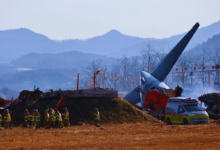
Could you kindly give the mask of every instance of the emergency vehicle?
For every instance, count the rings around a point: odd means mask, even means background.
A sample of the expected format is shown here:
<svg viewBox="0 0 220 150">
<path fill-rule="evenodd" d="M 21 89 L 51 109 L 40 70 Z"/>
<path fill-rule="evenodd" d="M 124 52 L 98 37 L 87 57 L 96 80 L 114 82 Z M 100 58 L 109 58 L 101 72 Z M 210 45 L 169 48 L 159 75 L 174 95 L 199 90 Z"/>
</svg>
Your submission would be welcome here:
<svg viewBox="0 0 220 150">
<path fill-rule="evenodd" d="M 209 116 L 205 110 L 200 106 L 198 100 L 189 98 L 190 97 L 175 97 L 173 98 L 169 98 L 165 111 L 165 121 L 168 125 L 175 124 L 194 124 L 205 123 L 209 123 Z"/>
</svg>

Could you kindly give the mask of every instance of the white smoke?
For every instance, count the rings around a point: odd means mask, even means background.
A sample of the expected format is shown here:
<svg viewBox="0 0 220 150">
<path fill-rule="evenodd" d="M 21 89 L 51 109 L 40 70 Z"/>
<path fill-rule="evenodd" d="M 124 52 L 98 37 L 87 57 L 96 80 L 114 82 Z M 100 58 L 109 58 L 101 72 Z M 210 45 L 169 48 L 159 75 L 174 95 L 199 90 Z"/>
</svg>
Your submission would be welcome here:
<svg viewBox="0 0 220 150">
<path fill-rule="evenodd" d="M 184 94 L 188 92 L 183 92 L 183 93 L 182 97 L 183 96 L 194 98 L 198 100 L 199 100 L 198 98 L 203 95 L 205 94 L 212 93 L 216 93 L 217 91 L 213 88 L 206 86 L 207 87 L 195 88 L 193 90 L 189 90 L 192 91 L 188 93 L 190 94 Z M 204 108 L 206 108 L 206 106 L 202 103 L 201 107 L 202 106 Z M 199 102 L 201 104 L 200 100 Z"/>
<path fill-rule="evenodd" d="M 6 100 L 6 96 L 4 94 L 0 93 L 0 97 Z"/>
</svg>

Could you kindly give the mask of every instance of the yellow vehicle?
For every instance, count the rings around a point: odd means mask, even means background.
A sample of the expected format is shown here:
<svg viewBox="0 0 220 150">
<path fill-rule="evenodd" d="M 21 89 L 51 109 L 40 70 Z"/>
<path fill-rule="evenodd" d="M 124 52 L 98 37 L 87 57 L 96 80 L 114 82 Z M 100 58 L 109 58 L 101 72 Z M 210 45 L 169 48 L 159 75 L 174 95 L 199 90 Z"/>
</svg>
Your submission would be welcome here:
<svg viewBox="0 0 220 150">
<path fill-rule="evenodd" d="M 205 123 L 209 123 L 209 117 L 206 111 L 201 107 L 196 99 L 192 99 L 187 97 L 176 97 L 174 98 L 170 98 L 168 101 L 165 111 L 165 121 L 168 125 L 173 124 L 194 124 Z"/>
</svg>

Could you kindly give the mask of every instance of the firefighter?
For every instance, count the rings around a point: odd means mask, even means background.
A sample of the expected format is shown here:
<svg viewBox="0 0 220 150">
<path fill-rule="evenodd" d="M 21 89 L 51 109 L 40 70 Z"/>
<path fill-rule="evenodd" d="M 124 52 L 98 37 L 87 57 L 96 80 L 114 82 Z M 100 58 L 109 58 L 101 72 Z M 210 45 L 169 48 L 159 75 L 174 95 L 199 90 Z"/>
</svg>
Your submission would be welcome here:
<svg viewBox="0 0 220 150">
<path fill-rule="evenodd" d="M 44 121 L 44 125 L 47 130 L 49 127 L 49 115 L 48 110 L 43 111 L 45 112 Z"/>
<path fill-rule="evenodd" d="M 55 110 L 56 119 L 57 123 L 58 121 L 57 128 L 63 128 L 62 117 L 59 111 L 57 110 Z"/>
<path fill-rule="evenodd" d="M 0 112 L 0 128 L 1 130 L 2 118 L 2 114 Z"/>
<path fill-rule="evenodd" d="M 31 121 L 31 128 L 35 128 L 36 127 L 36 123 L 35 120 L 36 122 L 35 115 L 35 109 L 33 109 L 32 112 L 31 117 L 30 115 Z"/>
<path fill-rule="evenodd" d="M 63 125 L 65 125 L 65 123 L 68 127 L 70 125 L 69 120 L 69 113 L 67 109 L 67 108 L 62 109 L 64 110 L 64 113 L 62 114 L 63 118 Z"/>
<path fill-rule="evenodd" d="M 9 110 L 7 108 L 10 118 L 9 122 L 8 122 L 10 130 L 12 128 L 11 125 L 11 116 Z"/>
<path fill-rule="evenodd" d="M 11 117 L 8 109 L 6 109 L 6 113 L 5 113 L 3 121 L 4 121 L 5 129 L 9 129 L 9 124 L 11 121 Z"/>
<path fill-rule="evenodd" d="M 218 105 L 219 106 L 218 110 L 219 108 L 218 112 L 219 116 L 218 119 L 220 116 L 220 104 Z M 219 102 L 220 103 L 220 100 Z"/>
<path fill-rule="evenodd" d="M 49 127 L 47 128 L 51 128 L 51 127 L 55 128 L 55 120 L 54 111 L 51 107 L 50 109 L 49 112 Z"/>
<path fill-rule="evenodd" d="M 36 129 L 40 129 L 40 116 L 41 118 L 40 114 L 37 109 L 35 109 L 35 113 L 36 121 Z"/>
<path fill-rule="evenodd" d="M 30 115 L 27 109 L 25 109 L 24 123 L 26 126 L 28 130 L 29 128 Z"/>
<path fill-rule="evenodd" d="M 100 127 L 99 123 L 100 119 L 100 114 L 98 108 L 94 108 L 96 109 L 93 111 L 95 111 L 94 116 L 94 124 L 96 127 Z"/>
</svg>

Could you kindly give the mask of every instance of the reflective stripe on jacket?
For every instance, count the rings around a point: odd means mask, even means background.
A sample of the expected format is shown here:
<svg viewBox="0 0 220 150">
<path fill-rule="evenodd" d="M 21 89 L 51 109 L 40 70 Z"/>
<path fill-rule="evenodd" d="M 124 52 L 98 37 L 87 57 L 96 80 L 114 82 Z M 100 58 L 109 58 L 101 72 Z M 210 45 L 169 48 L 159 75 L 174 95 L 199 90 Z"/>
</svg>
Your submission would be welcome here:
<svg viewBox="0 0 220 150">
<path fill-rule="evenodd" d="M 99 113 L 94 113 L 95 118 L 93 119 L 99 120 L 100 118 Z"/>
<path fill-rule="evenodd" d="M 54 123 L 55 119 L 55 118 L 53 114 L 52 113 L 49 117 L 49 121 L 53 121 Z"/>
<path fill-rule="evenodd" d="M 40 122 L 40 115 L 37 115 L 36 118 L 36 122 Z"/>
<path fill-rule="evenodd" d="M 8 116 L 4 116 L 4 121 L 7 122 L 11 122 L 11 116 L 10 115 Z"/>
<path fill-rule="evenodd" d="M 31 115 L 31 122 L 34 122 L 35 120 L 35 116 L 33 115 Z"/>
<path fill-rule="evenodd" d="M 30 115 L 25 115 L 24 119 L 26 123 L 29 119 L 30 121 Z"/>
<path fill-rule="evenodd" d="M 62 118 L 60 113 L 56 115 L 56 120 L 58 121 L 62 121 Z"/>
<path fill-rule="evenodd" d="M 2 122 L 2 115 L 0 113 L 0 122 Z"/>
<path fill-rule="evenodd" d="M 44 121 L 49 121 L 49 117 L 50 117 L 48 113 L 46 114 L 44 119 L 46 120 Z"/>
<path fill-rule="evenodd" d="M 65 119 L 69 119 L 69 112 L 63 114 L 64 118 Z"/>
</svg>

